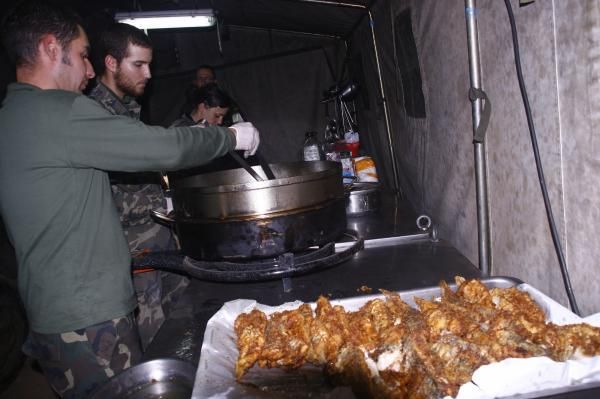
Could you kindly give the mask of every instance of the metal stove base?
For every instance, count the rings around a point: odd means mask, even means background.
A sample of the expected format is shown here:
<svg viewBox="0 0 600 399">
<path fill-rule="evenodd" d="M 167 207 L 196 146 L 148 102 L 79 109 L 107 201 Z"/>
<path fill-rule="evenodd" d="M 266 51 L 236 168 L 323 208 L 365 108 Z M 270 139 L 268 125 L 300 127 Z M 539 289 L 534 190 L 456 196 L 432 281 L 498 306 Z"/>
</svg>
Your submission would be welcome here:
<svg viewBox="0 0 600 399">
<path fill-rule="evenodd" d="M 344 239 L 350 239 L 341 250 L 336 251 L 336 243 L 332 242 L 318 248 L 308 250 L 298 253 L 285 253 L 275 258 L 255 260 L 237 261 L 206 261 L 193 259 L 175 251 L 165 252 L 153 252 L 133 260 L 133 270 L 149 268 L 172 271 L 186 274 L 192 277 L 204 280 L 223 282 L 238 282 L 263 281 L 290 277 L 328 268 L 344 262 L 364 247 L 364 240 L 354 230 L 347 230 L 344 234 Z"/>
</svg>

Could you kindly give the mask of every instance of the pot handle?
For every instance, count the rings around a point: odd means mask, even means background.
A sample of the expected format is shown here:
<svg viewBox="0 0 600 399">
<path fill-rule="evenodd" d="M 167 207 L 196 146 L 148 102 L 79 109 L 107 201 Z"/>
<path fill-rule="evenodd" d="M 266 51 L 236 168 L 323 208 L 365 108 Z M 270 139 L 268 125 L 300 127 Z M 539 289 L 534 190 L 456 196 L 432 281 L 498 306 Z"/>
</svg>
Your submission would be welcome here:
<svg viewBox="0 0 600 399">
<path fill-rule="evenodd" d="M 154 209 L 153 209 L 149 212 L 151 212 L 151 216 L 158 221 L 172 225 L 176 224 L 176 220 L 165 213 L 161 211 Z"/>
</svg>

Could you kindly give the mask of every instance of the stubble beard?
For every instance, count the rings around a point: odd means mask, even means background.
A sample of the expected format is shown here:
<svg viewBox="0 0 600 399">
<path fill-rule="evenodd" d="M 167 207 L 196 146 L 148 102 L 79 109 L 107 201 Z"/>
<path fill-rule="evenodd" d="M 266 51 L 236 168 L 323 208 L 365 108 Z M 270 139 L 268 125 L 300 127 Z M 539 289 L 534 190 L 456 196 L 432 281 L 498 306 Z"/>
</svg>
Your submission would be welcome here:
<svg viewBox="0 0 600 399">
<path fill-rule="evenodd" d="M 64 51 L 61 59 L 61 63 L 64 65 L 71 67 L 73 66 L 68 49 L 64 49 L 63 51 Z M 77 90 L 70 90 L 80 93 L 87 87 L 88 80 L 86 77 L 81 83 Z"/>
<path fill-rule="evenodd" d="M 115 84 L 118 89 L 126 95 L 132 97 L 139 97 L 143 95 L 146 87 L 141 88 L 137 88 L 135 84 L 130 80 L 123 76 L 120 70 L 117 70 L 115 74 Z"/>
</svg>

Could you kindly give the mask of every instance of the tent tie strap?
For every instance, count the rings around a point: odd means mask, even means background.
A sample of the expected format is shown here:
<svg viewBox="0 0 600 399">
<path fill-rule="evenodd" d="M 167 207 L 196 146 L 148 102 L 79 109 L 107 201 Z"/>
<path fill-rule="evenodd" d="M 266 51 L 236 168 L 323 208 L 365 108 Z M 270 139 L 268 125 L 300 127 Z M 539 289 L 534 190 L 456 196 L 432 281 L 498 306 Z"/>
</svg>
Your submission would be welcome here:
<svg viewBox="0 0 600 399">
<path fill-rule="evenodd" d="M 471 87 L 469 91 L 469 98 L 471 102 L 475 102 L 476 100 L 480 99 L 484 101 L 481 117 L 478 125 L 475 131 L 473 138 L 473 143 L 483 143 L 485 138 L 491 114 L 491 102 L 486 94 L 483 90 L 476 88 Z"/>
</svg>

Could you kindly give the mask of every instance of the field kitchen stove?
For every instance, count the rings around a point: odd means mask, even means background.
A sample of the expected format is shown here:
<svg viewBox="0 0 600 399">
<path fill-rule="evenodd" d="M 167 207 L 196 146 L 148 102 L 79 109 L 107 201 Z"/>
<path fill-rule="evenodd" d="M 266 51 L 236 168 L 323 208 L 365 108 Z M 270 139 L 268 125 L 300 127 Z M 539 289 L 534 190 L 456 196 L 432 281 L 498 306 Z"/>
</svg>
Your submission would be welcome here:
<svg viewBox="0 0 600 399">
<path fill-rule="evenodd" d="M 322 270 L 340 264 L 348 259 L 364 247 L 364 241 L 355 230 L 347 230 L 341 238 L 341 242 L 330 242 L 318 247 L 313 247 L 297 252 L 287 252 L 273 258 L 241 260 L 196 260 L 177 251 L 152 252 L 133 259 L 133 271 L 149 268 L 184 273 L 192 277 L 204 280 L 224 282 L 246 282 L 271 280 L 290 277 L 311 272 Z"/>
</svg>

